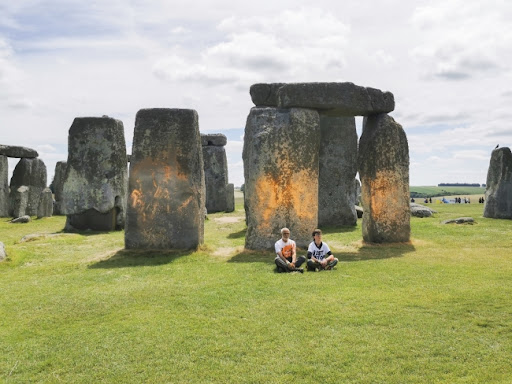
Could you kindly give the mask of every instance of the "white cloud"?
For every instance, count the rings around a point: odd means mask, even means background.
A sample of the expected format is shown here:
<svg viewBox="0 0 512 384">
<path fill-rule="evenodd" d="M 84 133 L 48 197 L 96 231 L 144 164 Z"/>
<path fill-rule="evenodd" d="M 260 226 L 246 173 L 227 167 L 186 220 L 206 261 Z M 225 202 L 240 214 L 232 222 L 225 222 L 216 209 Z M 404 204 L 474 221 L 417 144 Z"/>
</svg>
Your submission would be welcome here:
<svg viewBox="0 0 512 384">
<path fill-rule="evenodd" d="M 218 30 L 225 34 L 224 39 L 193 55 L 188 55 L 184 52 L 173 52 L 168 56 L 159 60 L 154 67 L 155 74 L 160 78 L 175 81 L 199 82 L 206 85 L 219 84 L 229 84 L 234 87 L 240 84 L 247 85 L 263 79 L 267 81 L 296 81 L 304 79 L 312 73 L 316 73 L 316 80 L 326 80 L 333 76 L 339 76 L 346 63 L 344 49 L 347 45 L 350 28 L 328 12 L 314 8 L 302 8 L 297 10 L 285 10 L 277 14 L 246 18 L 232 17 L 222 20 L 218 26 Z"/>
<path fill-rule="evenodd" d="M 512 41 L 512 34 L 508 26 L 511 14 L 510 6 L 501 0 L 487 2 L 454 0 L 447 2 L 434 2 L 430 5 L 418 7 L 412 17 L 411 22 L 413 26 L 421 32 L 420 44 L 410 52 L 422 67 L 425 76 L 446 80 L 463 80 L 476 77 L 487 76 L 496 76 L 499 72 L 511 70 L 503 62 L 504 57 L 511 57 L 510 48 Z"/>
</svg>

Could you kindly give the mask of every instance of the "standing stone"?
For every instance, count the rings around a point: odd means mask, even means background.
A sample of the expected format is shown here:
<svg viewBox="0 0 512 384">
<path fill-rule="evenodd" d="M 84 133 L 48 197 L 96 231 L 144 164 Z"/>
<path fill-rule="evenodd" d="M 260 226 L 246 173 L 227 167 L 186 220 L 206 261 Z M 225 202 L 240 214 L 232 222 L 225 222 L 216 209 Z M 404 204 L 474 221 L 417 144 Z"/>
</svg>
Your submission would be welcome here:
<svg viewBox="0 0 512 384">
<path fill-rule="evenodd" d="M 306 247 L 311 240 L 311 233 L 318 223 L 318 155 L 320 143 L 320 119 L 317 111 L 297 108 L 287 109 L 253 107 L 249 113 L 245 130 L 243 155 L 245 183 L 245 198 L 246 218 L 248 227 L 245 246 L 249 249 L 272 249 L 275 242 L 280 236 L 280 228 L 289 227 L 293 238 L 299 247 Z"/>
<path fill-rule="evenodd" d="M 29 187 L 25 186 L 21 186 L 11 193 L 12 217 L 17 218 L 26 215 L 27 208 L 29 196 Z"/>
<path fill-rule="evenodd" d="M 8 173 L 8 159 L 5 155 L 0 155 L 0 217 L 7 217 L 9 214 L 9 194 Z"/>
<path fill-rule="evenodd" d="M 487 175 L 484 211 L 484 217 L 491 218 L 508 219 L 512 219 L 512 154 L 510 148 L 506 147 L 493 150 Z"/>
<path fill-rule="evenodd" d="M 204 242 L 204 221 L 205 187 L 201 139 L 199 131 L 197 111 L 189 109 L 142 109 L 137 114 L 135 124 L 133 146 L 130 166 L 129 191 L 125 237 L 125 248 L 191 249 Z"/>
<path fill-rule="evenodd" d="M 319 155 L 318 226 L 357 225 L 357 216 L 355 208 L 354 181 L 357 171 L 357 135 L 354 117 L 331 117 L 320 114 L 321 141 Z"/>
<path fill-rule="evenodd" d="M 55 198 L 54 213 L 56 215 L 62 215 L 63 193 L 64 179 L 67 166 L 67 161 L 60 161 L 56 163 L 53 184 Z"/>
<path fill-rule="evenodd" d="M 361 200 L 361 185 L 360 181 L 356 178 L 354 180 L 354 200 L 356 205 L 359 205 Z"/>
<path fill-rule="evenodd" d="M 0 242 L 0 262 L 5 260 L 7 257 L 6 251 L 5 250 L 5 246 L 3 242 Z"/>
<path fill-rule="evenodd" d="M 211 145 L 212 141 L 204 138 L 209 135 L 201 135 L 203 143 L 202 149 L 203 155 L 205 180 L 206 194 L 206 208 L 209 213 L 219 212 L 227 210 L 226 189 L 228 178 L 228 172 L 226 152 L 224 146 L 217 146 Z M 210 143 L 210 145 L 205 145 L 205 142 Z"/>
<path fill-rule="evenodd" d="M 233 212 L 235 209 L 234 187 L 234 184 L 227 184 L 226 189 L 226 212 Z"/>
<path fill-rule="evenodd" d="M 41 197 L 39 203 L 37 214 L 37 218 L 50 217 L 52 216 L 53 210 L 53 196 L 52 192 L 50 188 L 45 188 L 41 193 Z"/>
<path fill-rule="evenodd" d="M 10 199 L 12 200 L 17 190 L 20 186 L 28 186 L 28 197 L 26 210 L 25 214 L 31 216 L 37 215 L 37 211 L 42 190 L 47 186 L 47 171 L 44 162 L 38 158 L 22 158 L 18 163 L 14 169 L 10 184 Z"/>
<path fill-rule="evenodd" d="M 61 213 L 67 215 L 67 228 L 71 227 L 79 229 L 108 230 L 124 228 L 127 187 L 127 159 L 123 125 L 121 121 L 108 117 L 82 117 L 75 118 L 69 130 L 68 143 L 68 157 L 62 190 L 61 203 Z"/>
<path fill-rule="evenodd" d="M 364 121 L 362 134 L 360 139 L 358 159 L 360 176 L 362 185 L 362 202 L 364 211 L 363 220 L 363 237 L 364 241 L 377 243 L 406 242 L 410 239 L 409 172 L 409 155 L 407 139 L 403 128 L 391 117 L 386 114 L 368 116 Z"/>
</svg>

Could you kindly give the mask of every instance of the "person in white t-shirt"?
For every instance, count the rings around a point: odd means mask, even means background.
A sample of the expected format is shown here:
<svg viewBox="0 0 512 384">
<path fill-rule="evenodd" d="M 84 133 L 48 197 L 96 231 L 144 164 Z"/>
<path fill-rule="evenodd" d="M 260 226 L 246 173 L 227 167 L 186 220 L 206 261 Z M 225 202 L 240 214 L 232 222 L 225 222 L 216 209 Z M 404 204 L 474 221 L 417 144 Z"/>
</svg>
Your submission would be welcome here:
<svg viewBox="0 0 512 384">
<path fill-rule="evenodd" d="M 334 257 L 329 247 L 326 243 L 322 242 L 322 233 L 320 229 L 315 229 L 312 234 L 314 240 L 309 244 L 307 256 L 308 258 L 307 267 L 308 271 L 329 270 L 333 268 L 338 263 L 338 259 Z"/>
<path fill-rule="evenodd" d="M 277 272 L 290 272 L 297 271 L 303 273 L 304 269 L 299 267 L 304 263 L 306 259 L 304 256 L 299 256 L 297 259 L 296 250 L 296 242 L 290 239 L 290 230 L 287 228 L 281 228 L 281 234 L 282 238 L 275 243 L 275 249 L 276 255 L 275 262 L 277 266 Z"/>
</svg>

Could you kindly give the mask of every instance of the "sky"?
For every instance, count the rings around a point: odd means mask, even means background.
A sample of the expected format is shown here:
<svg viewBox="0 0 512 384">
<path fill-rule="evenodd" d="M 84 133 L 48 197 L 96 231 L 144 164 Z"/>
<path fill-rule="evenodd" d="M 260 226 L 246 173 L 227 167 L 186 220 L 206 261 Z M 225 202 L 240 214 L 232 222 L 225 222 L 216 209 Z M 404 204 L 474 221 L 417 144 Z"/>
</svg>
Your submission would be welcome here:
<svg viewBox="0 0 512 384">
<path fill-rule="evenodd" d="M 288 82 L 348 82 L 392 92 L 395 99 L 395 110 L 389 114 L 404 128 L 408 138 L 410 157 L 410 184 L 414 186 L 433 185 L 444 182 L 485 183 L 491 152 L 498 143 L 501 147 L 512 146 L 512 2 L 497 0 L 368 1 L 364 0 L 269 1 L 247 2 L 228 0 L 151 1 L 139 0 L 40 0 L 0 0 L 0 144 L 25 146 L 36 149 L 47 167 L 50 184 L 57 161 L 66 160 L 68 131 L 75 117 L 108 115 L 123 121 L 128 150 L 131 154 L 135 114 L 142 108 L 191 108 L 198 112 L 200 133 L 224 133 L 228 137 L 227 152 L 230 182 L 239 187 L 243 182 L 242 146 L 245 123 L 252 104 L 248 89 L 255 83 Z M 18 160 L 10 159 L 8 168 L 11 174 Z M 359 135 L 362 118 L 357 118 Z"/>
</svg>

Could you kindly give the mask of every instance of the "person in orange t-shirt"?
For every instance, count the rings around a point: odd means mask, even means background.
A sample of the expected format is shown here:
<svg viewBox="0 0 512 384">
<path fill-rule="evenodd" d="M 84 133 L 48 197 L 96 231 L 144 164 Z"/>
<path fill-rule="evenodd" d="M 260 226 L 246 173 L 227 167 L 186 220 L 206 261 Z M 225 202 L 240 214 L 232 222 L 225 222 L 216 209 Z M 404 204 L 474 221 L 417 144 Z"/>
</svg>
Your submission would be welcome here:
<svg viewBox="0 0 512 384">
<path fill-rule="evenodd" d="M 297 259 L 296 250 L 296 242 L 290 239 L 290 230 L 287 228 L 281 228 L 281 234 L 282 238 L 275 243 L 275 249 L 276 255 L 275 262 L 277 266 L 277 271 L 281 273 L 282 272 L 290 272 L 297 271 L 301 273 L 305 271 L 300 267 L 306 260 L 304 256 L 299 256 Z"/>
</svg>

